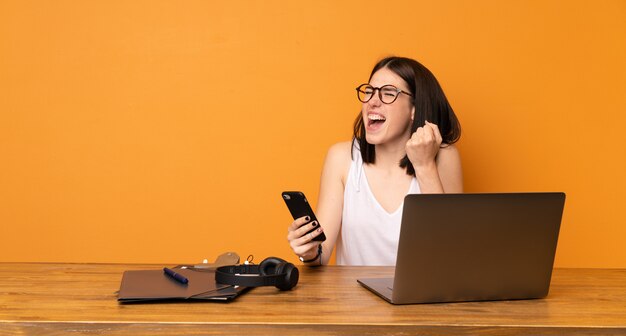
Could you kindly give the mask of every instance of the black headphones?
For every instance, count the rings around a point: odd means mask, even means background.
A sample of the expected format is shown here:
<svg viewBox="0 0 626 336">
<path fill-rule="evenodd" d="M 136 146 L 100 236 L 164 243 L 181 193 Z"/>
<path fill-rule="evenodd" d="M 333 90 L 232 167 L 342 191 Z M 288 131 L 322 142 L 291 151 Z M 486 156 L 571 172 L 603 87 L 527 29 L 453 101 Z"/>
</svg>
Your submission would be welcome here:
<svg viewBox="0 0 626 336">
<path fill-rule="evenodd" d="M 275 257 L 270 257 L 265 259 L 258 265 L 238 265 L 218 267 L 215 272 L 215 278 L 218 283 L 233 285 L 238 285 L 246 287 L 274 286 L 281 290 L 289 290 L 296 286 L 299 278 L 299 272 L 296 266 L 282 259 Z M 246 274 L 256 275 L 258 276 L 249 276 Z"/>
</svg>

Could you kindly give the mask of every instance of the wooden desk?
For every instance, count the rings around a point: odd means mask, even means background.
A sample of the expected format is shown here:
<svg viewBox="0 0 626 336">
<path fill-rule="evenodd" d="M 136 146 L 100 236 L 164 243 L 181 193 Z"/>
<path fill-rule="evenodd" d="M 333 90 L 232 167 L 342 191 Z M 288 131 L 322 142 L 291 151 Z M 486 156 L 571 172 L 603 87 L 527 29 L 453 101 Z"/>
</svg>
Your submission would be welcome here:
<svg viewBox="0 0 626 336">
<path fill-rule="evenodd" d="M 335 334 L 339 333 L 358 334 L 475 334 L 479 332 L 497 335 L 530 334 L 626 334 L 626 270 L 588 269 L 556 269 L 553 274 L 551 290 L 547 299 L 533 300 L 413 305 L 395 306 L 387 303 L 359 285 L 355 280 L 360 277 L 391 276 L 394 269 L 387 267 L 346 267 L 332 266 L 316 269 L 301 268 L 300 282 L 294 291 L 280 292 L 272 287 L 256 288 L 229 303 L 201 302 L 121 305 L 116 300 L 116 295 L 124 269 L 160 269 L 158 265 L 12 263 L 0 263 L 0 335 L 85 333 L 94 335 L 165 334 Z"/>
</svg>

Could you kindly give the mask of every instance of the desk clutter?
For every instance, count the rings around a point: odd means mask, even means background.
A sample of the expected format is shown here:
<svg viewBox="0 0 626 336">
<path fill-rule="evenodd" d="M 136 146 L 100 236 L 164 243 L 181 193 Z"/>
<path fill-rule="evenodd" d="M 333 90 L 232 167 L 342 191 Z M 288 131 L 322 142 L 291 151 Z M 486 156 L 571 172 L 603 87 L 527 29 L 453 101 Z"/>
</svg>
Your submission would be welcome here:
<svg viewBox="0 0 626 336">
<path fill-rule="evenodd" d="M 219 256 L 214 263 L 205 263 L 193 265 L 179 265 L 171 268 L 167 267 L 153 270 L 129 270 L 124 272 L 118 295 L 118 303 L 141 303 L 179 300 L 214 301 L 231 301 L 252 287 L 267 286 L 274 286 L 281 290 L 290 290 L 296 286 L 299 278 L 299 272 L 296 266 L 282 259 L 275 257 L 266 258 L 258 265 L 252 264 L 252 256 L 248 257 L 244 264 L 239 265 L 240 258 L 235 252 L 228 252 Z"/>
</svg>

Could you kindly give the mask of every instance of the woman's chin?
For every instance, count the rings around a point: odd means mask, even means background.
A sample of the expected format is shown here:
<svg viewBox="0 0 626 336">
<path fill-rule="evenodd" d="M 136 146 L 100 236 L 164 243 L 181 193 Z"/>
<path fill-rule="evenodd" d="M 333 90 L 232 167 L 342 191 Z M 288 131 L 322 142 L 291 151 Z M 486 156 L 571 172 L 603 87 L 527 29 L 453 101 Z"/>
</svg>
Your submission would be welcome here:
<svg viewBox="0 0 626 336">
<path fill-rule="evenodd" d="M 366 134 L 366 138 L 365 136 L 367 143 L 368 143 L 372 145 L 377 145 L 383 142 L 380 140 L 382 140 L 380 136 L 376 135 Z"/>
</svg>

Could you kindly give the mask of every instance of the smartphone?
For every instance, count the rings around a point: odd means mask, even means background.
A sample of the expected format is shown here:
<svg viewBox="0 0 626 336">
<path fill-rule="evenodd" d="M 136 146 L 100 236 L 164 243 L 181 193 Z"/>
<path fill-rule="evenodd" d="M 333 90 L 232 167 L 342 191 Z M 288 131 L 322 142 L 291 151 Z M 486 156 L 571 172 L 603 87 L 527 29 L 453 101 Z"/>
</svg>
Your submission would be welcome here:
<svg viewBox="0 0 626 336">
<path fill-rule="evenodd" d="M 310 220 L 307 224 L 313 221 L 317 221 L 317 219 L 306 197 L 302 192 L 296 191 L 286 191 L 282 193 L 282 197 L 284 200 L 294 220 L 301 217 L 305 216 L 309 216 Z M 320 235 L 317 236 L 312 240 L 317 241 L 324 241 L 327 239 L 323 231 Z M 306 233 L 310 233 L 317 229 L 316 227 Z M 318 225 L 322 225 L 319 222 L 318 220 Z"/>
</svg>

